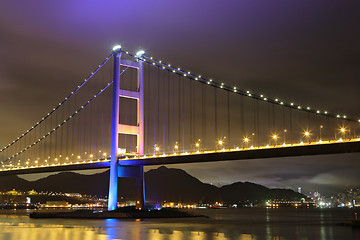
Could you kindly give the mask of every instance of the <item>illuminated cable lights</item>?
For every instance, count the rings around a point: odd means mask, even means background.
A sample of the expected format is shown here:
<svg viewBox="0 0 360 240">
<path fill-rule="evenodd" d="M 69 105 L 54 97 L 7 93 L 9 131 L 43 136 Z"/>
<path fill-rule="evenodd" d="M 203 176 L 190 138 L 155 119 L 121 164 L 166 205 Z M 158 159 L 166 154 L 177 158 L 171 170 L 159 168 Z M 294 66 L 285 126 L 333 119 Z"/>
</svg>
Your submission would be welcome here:
<svg viewBox="0 0 360 240">
<path fill-rule="evenodd" d="M 22 153 L 29 149 L 40 142 L 44 139 L 50 135 L 67 122 L 81 111 L 90 103 L 95 99 L 105 90 L 114 82 L 112 81 L 111 81 L 99 92 L 95 95 L 88 101 L 83 105 L 76 111 L 66 119 L 46 134 L 41 137 L 36 141 L 27 147 L 13 155 L 2 161 L 2 163 L 10 160 L 18 156 Z M 127 66 L 127 68 L 123 70 L 120 74 L 121 76 L 128 68 Z"/>
<path fill-rule="evenodd" d="M 0 153 L 2 152 L 24 137 L 39 125 L 51 115 L 66 102 L 83 86 L 100 70 L 101 67 L 105 65 L 112 55 L 114 53 L 111 53 L 88 77 L 84 79 L 84 80 L 75 90 L 70 92 L 70 93 L 67 97 L 48 113 L 43 117 L 42 117 L 40 121 L 39 121 L 33 126 L 19 137 L 6 146 L 1 149 L 0 148 Z"/>
<path fill-rule="evenodd" d="M 264 97 L 262 93 L 261 95 L 251 94 L 249 90 L 245 92 L 237 90 L 236 88 L 232 88 L 223 84 L 212 82 L 212 79 L 206 80 L 208 79 L 203 78 L 199 75 L 197 76 L 188 72 L 183 71 L 182 72 L 180 68 L 171 67 L 170 64 L 167 65 L 161 62 L 156 60 L 152 57 L 149 58 L 145 56 L 144 58 L 150 60 L 149 62 L 145 60 L 145 62 L 149 64 L 165 70 L 171 72 L 175 73 L 182 76 L 185 76 L 190 79 L 198 81 L 199 79 L 203 83 L 229 91 L 253 98 L 255 99 L 259 99 L 265 101 L 269 101 L 272 103 L 284 106 L 289 107 L 295 108 L 302 111 L 306 111 L 315 114 L 320 114 L 327 115 L 330 117 L 335 117 L 335 115 L 328 114 L 327 110 L 323 112 L 319 110 L 319 112 L 313 110 L 312 111 L 310 107 L 304 108 L 303 108 L 299 105 L 300 106 L 296 106 L 294 103 L 288 104 L 278 99 L 274 99 L 274 100 Z M 346 117 L 342 117 L 350 121 L 356 121 L 358 120 L 351 119 L 347 119 Z M 155 62 L 162 66 L 160 66 L 152 64 Z M 133 55 L 127 54 L 131 57 Z"/>
</svg>

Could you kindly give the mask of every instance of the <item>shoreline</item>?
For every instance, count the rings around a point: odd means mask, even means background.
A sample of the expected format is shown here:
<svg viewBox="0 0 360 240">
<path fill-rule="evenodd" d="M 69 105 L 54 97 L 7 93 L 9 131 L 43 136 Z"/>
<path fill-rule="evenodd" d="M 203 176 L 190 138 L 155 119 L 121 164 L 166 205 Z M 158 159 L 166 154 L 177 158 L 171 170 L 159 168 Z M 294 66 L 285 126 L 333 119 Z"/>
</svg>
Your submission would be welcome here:
<svg viewBox="0 0 360 240">
<path fill-rule="evenodd" d="M 136 219 L 159 218 L 185 218 L 200 217 L 204 217 L 208 218 L 207 216 L 201 215 L 196 215 L 188 212 L 182 211 L 175 209 L 169 209 L 165 208 L 158 210 L 137 210 L 134 208 L 127 208 L 123 209 L 119 208 L 119 209 L 112 211 L 98 211 L 98 212 L 91 210 L 78 210 L 67 212 L 36 212 L 30 213 L 30 218 L 66 218 L 89 219 L 104 219 L 108 218 L 123 219 Z"/>
</svg>

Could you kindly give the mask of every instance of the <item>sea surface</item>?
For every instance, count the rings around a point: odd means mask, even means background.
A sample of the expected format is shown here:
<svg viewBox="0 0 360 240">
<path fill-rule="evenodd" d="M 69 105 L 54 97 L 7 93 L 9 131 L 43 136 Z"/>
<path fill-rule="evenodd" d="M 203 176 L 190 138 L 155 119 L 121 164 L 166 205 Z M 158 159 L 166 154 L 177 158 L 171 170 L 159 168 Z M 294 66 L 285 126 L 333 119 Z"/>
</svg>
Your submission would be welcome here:
<svg viewBox="0 0 360 240">
<path fill-rule="evenodd" d="M 337 240 L 360 239 L 360 229 L 336 225 L 342 222 L 353 218 L 356 211 L 360 216 L 360 209 L 287 209 L 243 208 L 238 209 L 197 209 L 192 212 L 209 216 L 209 218 L 155 219 L 141 220 L 137 219 L 131 220 L 124 220 L 108 219 L 104 220 L 78 219 L 29 219 L 30 210 L 0 210 L 0 240 L 85 240 L 100 240 L 111 239 L 140 240 L 144 239 L 161 240 L 178 240 L 182 239 L 205 240 L 223 240 L 227 239 L 248 240 L 259 240 L 263 239 L 270 240 Z"/>
</svg>

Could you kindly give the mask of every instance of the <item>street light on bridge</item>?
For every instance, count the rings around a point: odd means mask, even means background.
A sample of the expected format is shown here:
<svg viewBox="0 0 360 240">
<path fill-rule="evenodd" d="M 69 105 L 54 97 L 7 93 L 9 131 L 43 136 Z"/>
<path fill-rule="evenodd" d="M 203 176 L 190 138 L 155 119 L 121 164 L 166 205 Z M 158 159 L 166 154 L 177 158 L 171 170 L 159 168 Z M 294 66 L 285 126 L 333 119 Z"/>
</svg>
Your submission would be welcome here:
<svg viewBox="0 0 360 240">
<path fill-rule="evenodd" d="M 310 138 L 311 134 L 309 130 L 305 130 L 303 134 L 304 134 L 305 138 L 309 139 L 308 140 L 308 143 L 310 143 Z"/>
<path fill-rule="evenodd" d="M 218 140 L 218 145 L 220 146 L 220 150 L 221 149 L 224 143 L 223 140 Z"/>
<path fill-rule="evenodd" d="M 349 131 L 345 128 L 347 127 L 342 127 L 339 129 L 340 135 L 341 133 L 341 138 L 344 139 L 346 135 L 346 132 Z"/>
<path fill-rule="evenodd" d="M 277 145 L 278 135 L 277 134 L 274 134 L 273 133 L 272 138 L 274 141 L 275 143 L 275 147 Z"/>
<path fill-rule="evenodd" d="M 158 154 L 160 150 L 160 148 L 156 143 L 154 146 L 154 154 L 155 156 L 157 152 Z"/>
<path fill-rule="evenodd" d="M 248 148 L 248 145 L 250 141 L 250 138 L 248 137 L 244 137 L 243 142 L 245 143 L 245 147 Z"/>
<path fill-rule="evenodd" d="M 179 146 L 177 142 L 176 142 L 174 146 L 174 154 L 176 154 L 179 148 Z"/>
<path fill-rule="evenodd" d="M 196 151 L 199 152 L 200 146 L 200 141 L 202 140 L 198 139 L 199 140 L 195 143 Z"/>
<path fill-rule="evenodd" d="M 319 142 L 323 141 L 322 140 L 322 131 L 323 127 L 324 126 L 320 125 L 319 132 Z"/>
<path fill-rule="evenodd" d="M 218 140 L 217 144 L 219 145 L 221 150 L 224 150 L 224 148 L 226 136 L 224 137 L 223 138 Z"/>
</svg>

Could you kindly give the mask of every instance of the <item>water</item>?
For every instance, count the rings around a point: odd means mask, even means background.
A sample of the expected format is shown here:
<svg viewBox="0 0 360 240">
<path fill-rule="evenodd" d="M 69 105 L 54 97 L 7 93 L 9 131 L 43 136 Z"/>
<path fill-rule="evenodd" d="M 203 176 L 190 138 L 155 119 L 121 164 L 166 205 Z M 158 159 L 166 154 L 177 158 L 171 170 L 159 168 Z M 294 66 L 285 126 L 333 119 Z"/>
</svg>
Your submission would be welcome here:
<svg viewBox="0 0 360 240">
<path fill-rule="evenodd" d="M 21 210 L 0 210 L 0 240 L 74 240 L 78 239 L 91 240 L 115 239 L 136 240 L 148 239 L 159 240 L 178 240 L 182 239 L 205 240 L 223 240 L 227 239 L 248 240 L 259 240 L 263 239 L 280 240 L 311 240 L 318 239 L 323 240 L 360 239 L 360 229 L 335 225 L 345 220 L 352 219 L 356 210 L 350 209 L 253 209 L 204 209 L 194 210 L 195 213 L 207 215 L 211 218 L 170 219 L 132 220 L 117 220 L 113 219 L 101 220 L 53 219 L 31 219 L 27 216 L 31 211 Z"/>
</svg>

